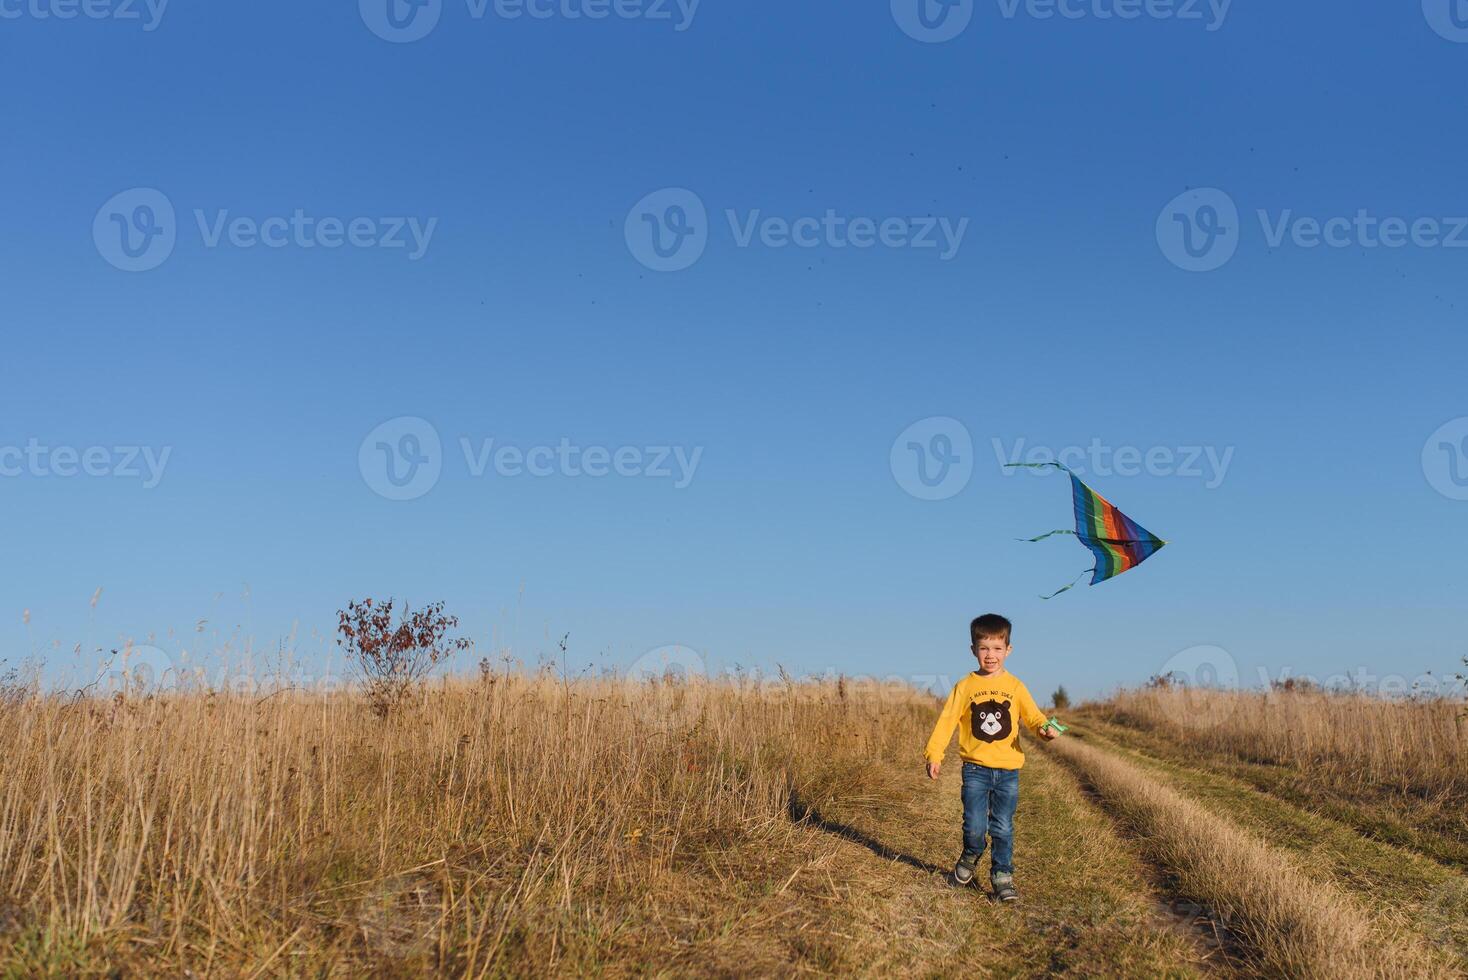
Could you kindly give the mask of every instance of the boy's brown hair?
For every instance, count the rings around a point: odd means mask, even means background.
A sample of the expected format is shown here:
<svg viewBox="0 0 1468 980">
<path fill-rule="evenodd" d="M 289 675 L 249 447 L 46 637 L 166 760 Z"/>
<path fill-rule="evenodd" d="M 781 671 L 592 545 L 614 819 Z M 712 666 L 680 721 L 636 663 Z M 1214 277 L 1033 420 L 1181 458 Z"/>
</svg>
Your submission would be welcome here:
<svg viewBox="0 0 1468 980">
<path fill-rule="evenodd" d="M 1007 646 L 1010 642 L 1012 622 L 1000 614 L 986 613 L 972 620 L 970 628 L 971 636 L 971 642 L 976 645 L 981 639 L 988 637 L 999 637 L 1004 639 Z"/>
</svg>

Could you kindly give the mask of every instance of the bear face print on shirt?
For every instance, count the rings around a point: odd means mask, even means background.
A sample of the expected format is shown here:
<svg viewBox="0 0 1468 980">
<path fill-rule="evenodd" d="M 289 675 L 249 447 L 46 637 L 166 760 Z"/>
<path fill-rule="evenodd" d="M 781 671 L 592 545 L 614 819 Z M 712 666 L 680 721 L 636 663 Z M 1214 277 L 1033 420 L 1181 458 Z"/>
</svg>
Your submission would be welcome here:
<svg viewBox="0 0 1468 980">
<path fill-rule="evenodd" d="M 990 699 L 982 702 L 976 702 L 971 705 L 971 730 L 976 739 L 988 743 L 1004 740 L 1013 731 L 1010 709 L 1010 702 Z"/>
</svg>

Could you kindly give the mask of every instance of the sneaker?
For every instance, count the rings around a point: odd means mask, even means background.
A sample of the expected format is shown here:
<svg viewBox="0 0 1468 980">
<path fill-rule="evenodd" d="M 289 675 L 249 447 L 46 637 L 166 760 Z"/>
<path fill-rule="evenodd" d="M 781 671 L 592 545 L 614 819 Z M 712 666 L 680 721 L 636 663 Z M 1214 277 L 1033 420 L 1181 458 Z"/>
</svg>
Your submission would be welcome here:
<svg viewBox="0 0 1468 980">
<path fill-rule="evenodd" d="M 968 886 L 974 881 L 979 856 L 965 853 L 961 856 L 955 866 L 951 878 L 952 883 L 957 886 Z"/>
<path fill-rule="evenodd" d="M 1019 898 L 1014 886 L 1012 873 L 1001 873 L 992 874 L 991 880 L 996 900 L 1003 902 L 1012 902 Z"/>
</svg>

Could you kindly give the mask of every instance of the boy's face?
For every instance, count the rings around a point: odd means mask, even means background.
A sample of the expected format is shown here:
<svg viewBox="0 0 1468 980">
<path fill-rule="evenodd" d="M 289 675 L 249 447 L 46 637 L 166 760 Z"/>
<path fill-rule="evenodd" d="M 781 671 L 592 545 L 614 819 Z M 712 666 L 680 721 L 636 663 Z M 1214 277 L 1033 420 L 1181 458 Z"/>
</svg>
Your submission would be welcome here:
<svg viewBox="0 0 1468 980">
<path fill-rule="evenodd" d="M 1002 670 L 1005 662 L 1011 651 L 1008 641 L 1002 637 L 994 636 L 981 638 L 970 646 L 978 661 L 983 674 L 993 674 Z"/>
</svg>

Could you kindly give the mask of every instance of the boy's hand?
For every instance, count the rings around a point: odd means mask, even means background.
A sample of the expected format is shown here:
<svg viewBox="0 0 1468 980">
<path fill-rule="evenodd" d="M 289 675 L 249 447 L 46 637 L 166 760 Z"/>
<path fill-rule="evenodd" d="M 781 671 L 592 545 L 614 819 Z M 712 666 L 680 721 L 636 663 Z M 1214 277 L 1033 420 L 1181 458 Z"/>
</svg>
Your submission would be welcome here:
<svg viewBox="0 0 1468 980">
<path fill-rule="evenodd" d="M 1048 741 L 1057 738 L 1059 734 L 1054 728 L 1047 725 L 1040 729 L 1040 733 L 1043 738 Z"/>
<path fill-rule="evenodd" d="M 929 778 L 935 780 L 939 777 L 939 773 L 941 762 L 933 762 L 929 761 L 927 764 L 927 773 Z"/>
</svg>

